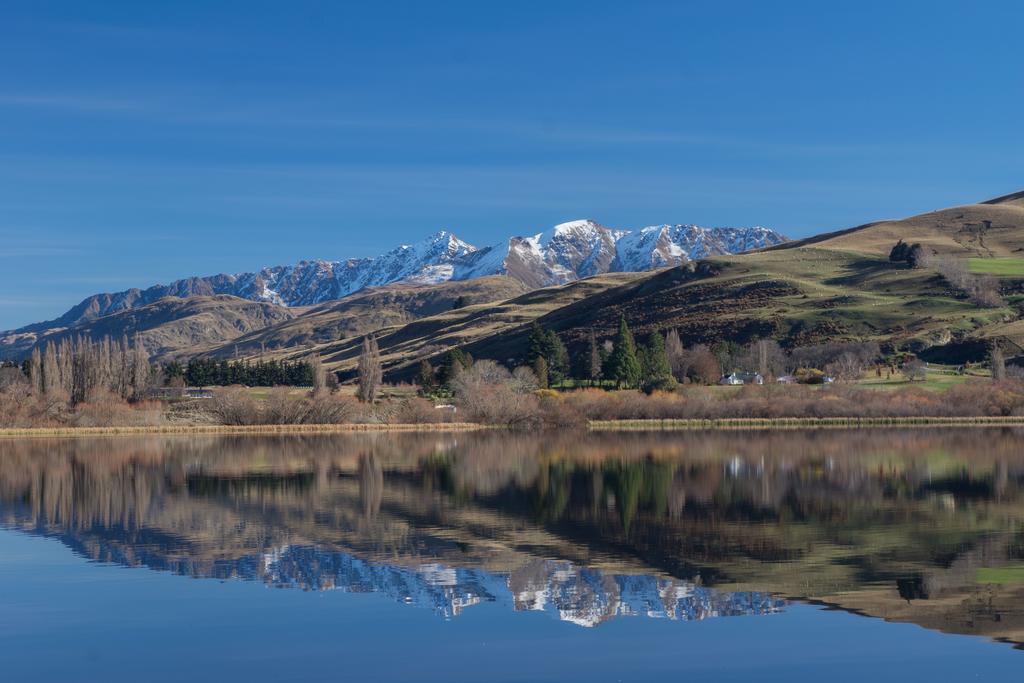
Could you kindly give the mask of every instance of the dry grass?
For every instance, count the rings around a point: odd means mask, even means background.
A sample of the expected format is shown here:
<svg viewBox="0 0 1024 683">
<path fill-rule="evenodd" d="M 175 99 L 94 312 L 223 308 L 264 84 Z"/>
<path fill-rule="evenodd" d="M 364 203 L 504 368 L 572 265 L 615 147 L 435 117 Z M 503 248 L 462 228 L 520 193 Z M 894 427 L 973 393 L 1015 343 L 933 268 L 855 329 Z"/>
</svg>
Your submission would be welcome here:
<svg viewBox="0 0 1024 683">
<path fill-rule="evenodd" d="M 408 432 L 421 431 L 430 432 L 469 431 L 487 429 L 485 425 L 461 422 L 443 423 L 393 424 L 324 424 L 228 426 L 218 425 L 169 425 L 110 427 L 17 428 L 0 428 L 0 437 L 66 437 L 116 435 L 237 435 L 348 433 L 357 432 Z"/>
<path fill-rule="evenodd" d="M 598 431 L 643 430 L 758 429 L 814 428 L 829 427 L 843 428 L 860 427 L 904 426 L 960 427 L 969 426 L 1024 426 L 1024 416 L 995 417 L 900 417 L 878 418 L 780 418 L 768 419 L 746 418 L 718 419 L 655 419 L 590 421 L 589 428 Z"/>
</svg>

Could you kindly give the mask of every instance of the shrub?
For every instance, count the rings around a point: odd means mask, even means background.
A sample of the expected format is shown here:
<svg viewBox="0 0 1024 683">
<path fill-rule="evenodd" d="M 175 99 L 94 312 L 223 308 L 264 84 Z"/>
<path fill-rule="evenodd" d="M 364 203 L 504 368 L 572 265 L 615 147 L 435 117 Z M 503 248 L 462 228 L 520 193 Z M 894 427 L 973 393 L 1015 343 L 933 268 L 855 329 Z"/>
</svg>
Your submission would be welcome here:
<svg viewBox="0 0 1024 683">
<path fill-rule="evenodd" d="M 400 403 L 393 417 L 395 423 L 402 424 L 427 424 L 451 421 L 451 415 L 449 411 L 437 409 L 433 401 L 418 397 L 405 400 Z"/>
<path fill-rule="evenodd" d="M 234 426 L 262 424 L 261 412 L 256 401 L 247 390 L 239 386 L 233 386 L 217 390 L 212 398 L 208 400 L 207 409 L 220 424 Z"/>
</svg>

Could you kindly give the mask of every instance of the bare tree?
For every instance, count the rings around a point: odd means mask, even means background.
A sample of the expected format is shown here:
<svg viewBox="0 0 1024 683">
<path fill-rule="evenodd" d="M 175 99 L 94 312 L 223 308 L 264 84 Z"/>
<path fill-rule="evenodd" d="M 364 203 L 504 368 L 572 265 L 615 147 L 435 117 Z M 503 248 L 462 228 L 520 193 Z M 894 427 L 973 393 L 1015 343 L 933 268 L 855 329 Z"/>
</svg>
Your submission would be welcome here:
<svg viewBox="0 0 1024 683">
<path fill-rule="evenodd" d="M 512 373 L 511 388 L 516 392 L 522 394 L 531 393 L 539 389 L 539 384 L 538 379 L 533 370 L 525 366 L 519 366 L 514 369 Z"/>
<path fill-rule="evenodd" d="M 310 356 L 309 362 L 312 372 L 312 391 L 314 396 L 321 396 L 327 392 L 327 374 L 322 362 L 320 355 L 315 353 Z"/>
<path fill-rule="evenodd" d="M 587 371 L 588 378 L 592 385 L 598 382 L 602 378 L 603 366 L 601 353 L 596 338 L 596 333 L 592 327 L 589 331 L 588 359 L 587 360 L 588 364 Z"/>
<path fill-rule="evenodd" d="M 699 382 L 707 384 L 715 383 L 721 375 L 721 366 L 718 359 L 712 351 L 706 345 L 700 344 L 691 349 L 688 354 L 689 360 L 689 373 L 692 378 Z"/>
<path fill-rule="evenodd" d="M 43 393 L 49 396 L 51 396 L 62 392 L 62 384 L 60 376 L 60 367 L 58 359 L 56 345 L 51 341 L 46 344 L 42 362 L 42 381 Z"/>
<path fill-rule="evenodd" d="M 827 364 L 825 368 L 826 372 L 841 381 L 852 382 L 857 381 L 863 374 L 865 366 L 860 357 L 856 354 L 850 351 L 846 351 L 833 361 Z"/>
<path fill-rule="evenodd" d="M 517 368 L 515 373 L 510 374 L 506 368 L 490 360 L 481 360 L 460 374 L 453 382 L 453 391 L 459 407 L 474 419 L 491 424 L 526 425 L 538 422 L 537 399 L 532 393 L 537 387 L 537 379 L 529 368 Z"/>
<path fill-rule="evenodd" d="M 687 374 L 688 364 L 685 349 L 682 343 L 677 329 L 673 328 L 668 331 L 665 342 L 666 354 L 673 376 L 680 381 L 684 380 Z"/>
<path fill-rule="evenodd" d="M 995 277 L 988 275 L 980 276 L 970 273 L 965 260 L 950 256 L 934 258 L 932 262 L 941 276 L 954 288 L 965 293 L 971 302 L 982 307 L 992 308 L 1002 306 L 1005 302 L 1000 293 L 999 282 Z"/>
<path fill-rule="evenodd" d="M 360 401 L 372 403 L 375 399 L 382 380 L 382 373 L 378 343 L 374 335 L 369 335 L 363 338 L 362 350 L 358 363 L 358 390 L 357 394 Z"/>
<path fill-rule="evenodd" d="M 44 380 L 42 370 L 42 358 L 39 347 L 33 348 L 29 363 L 29 376 L 33 389 L 41 395 L 44 391 Z"/>
<path fill-rule="evenodd" d="M 772 339 L 759 339 L 752 344 L 749 350 L 749 363 L 752 368 L 756 367 L 758 373 L 767 379 L 781 374 L 785 367 L 786 357 L 784 352 L 776 341 Z"/>
<path fill-rule="evenodd" d="M 73 350 L 71 338 L 65 338 L 61 340 L 59 348 L 57 352 L 58 377 L 61 391 L 65 394 L 70 396 L 73 388 L 72 367 Z"/>
<path fill-rule="evenodd" d="M 925 381 L 927 378 L 927 367 L 923 361 L 913 358 L 903 363 L 902 372 L 910 382 L 917 381 Z"/>
<path fill-rule="evenodd" d="M 1006 379 L 1006 367 L 1004 355 L 998 343 L 994 343 L 990 355 L 992 380 L 998 382 Z"/>
<path fill-rule="evenodd" d="M 150 382 L 151 368 L 149 362 L 149 358 L 141 339 L 140 335 L 136 334 L 133 340 L 131 360 L 131 377 L 132 397 L 136 400 L 141 399 L 149 388 Z"/>
</svg>

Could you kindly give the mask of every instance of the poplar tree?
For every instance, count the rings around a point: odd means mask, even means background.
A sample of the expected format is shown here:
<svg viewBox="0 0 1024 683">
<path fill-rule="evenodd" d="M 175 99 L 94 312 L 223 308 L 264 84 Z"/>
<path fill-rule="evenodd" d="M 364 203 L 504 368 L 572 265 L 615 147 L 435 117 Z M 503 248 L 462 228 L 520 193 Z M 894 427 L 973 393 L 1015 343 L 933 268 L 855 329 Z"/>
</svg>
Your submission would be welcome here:
<svg viewBox="0 0 1024 683">
<path fill-rule="evenodd" d="M 603 358 L 599 347 L 594 329 L 592 327 L 589 332 L 588 347 L 588 378 L 592 385 L 600 381 L 602 377 Z"/>
<path fill-rule="evenodd" d="M 537 384 L 539 389 L 547 389 L 549 386 L 549 368 L 546 359 L 542 356 L 538 356 L 533 363 L 532 368 L 537 379 Z"/>
<path fill-rule="evenodd" d="M 361 354 L 358 363 L 358 397 L 360 401 L 371 403 L 375 400 L 382 378 L 382 372 L 378 344 L 375 335 L 369 335 L 364 337 Z"/>
<path fill-rule="evenodd" d="M 419 364 L 417 378 L 420 389 L 420 393 L 424 395 L 429 395 L 435 392 L 437 388 L 437 382 L 434 369 L 430 362 L 426 359 L 422 359 Z"/>
<path fill-rule="evenodd" d="M 48 341 L 45 348 L 42 361 L 42 371 L 43 393 L 51 396 L 61 392 L 60 368 L 57 356 L 57 350 L 55 345 L 52 341 Z"/>
<path fill-rule="evenodd" d="M 41 395 L 44 391 L 44 380 L 42 372 L 42 357 L 39 348 L 34 347 L 29 362 L 29 374 L 32 386 L 35 391 Z"/>
<path fill-rule="evenodd" d="M 313 395 L 319 397 L 327 392 L 327 379 L 326 372 L 319 354 L 315 353 L 311 355 L 309 363 L 312 373 L 312 389 Z"/>
<path fill-rule="evenodd" d="M 140 335 L 136 334 L 133 340 L 131 363 L 131 381 L 132 395 L 133 399 L 138 400 L 142 398 L 149 386 L 150 375 L 151 369 L 149 363 L 149 358 L 146 352 Z"/>
<path fill-rule="evenodd" d="M 997 382 L 1005 380 L 1006 374 L 1005 358 L 1001 349 L 998 344 L 994 344 L 990 353 L 991 370 L 992 380 Z"/>
<path fill-rule="evenodd" d="M 673 328 L 667 333 L 665 342 L 666 354 L 670 369 L 675 378 L 680 380 L 685 377 L 686 364 L 685 351 L 677 329 Z"/>
</svg>

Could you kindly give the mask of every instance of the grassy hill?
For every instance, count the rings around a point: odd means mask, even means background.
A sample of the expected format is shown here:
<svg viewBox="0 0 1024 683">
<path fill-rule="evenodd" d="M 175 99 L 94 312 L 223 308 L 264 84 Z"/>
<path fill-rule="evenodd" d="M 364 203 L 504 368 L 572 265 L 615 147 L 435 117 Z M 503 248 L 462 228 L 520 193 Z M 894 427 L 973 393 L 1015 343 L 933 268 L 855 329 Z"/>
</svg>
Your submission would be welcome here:
<svg viewBox="0 0 1024 683">
<path fill-rule="evenodd" d="M 139 330 L 147 347 L 158 359 L 201 354 L 216 356 L 299 358 L 317 351 L 330 367 L 347 374 L 354 370 L 362 335 L 377 331 L 388 379 L 409 379 L 422 357 L 438 363 L 449 349 L 460 346 L 476 356 L 514 363 L 523 361 L 529 325 L 535 320 L 560 333 L 572 352 L 581 349 L 592 327 L 602 339 L 611 337 L 622 314 L 640 338 L 656 329 L 678 328 L 685 344 L 747 341 L 770 336 L 791 347 L 834 341 L 876 341 L 891 349 L 905 349 L 946 363 L 981 358 L 994 340 L 1016 356 L 1024 351 L 1024 191 L 983 202 L 933 211 L 904 219 L 881 221 L 739 255 L 719 256 L 671 269 L 645 273 L 609 274 L 529 292 L 522 283 L 500 276 L 425 286 L 397 285 L 371 289 L 309 309 L 290 309 L 228 297 L 167 298 L 145 307 L 108 316 L 69 328 L 57 328 L 0 340 L 6 355 L 25 353 L 34 343 L 72 333 L 121 335 Z M 962 262 L 964 271 L 996 279 L 1004 303 L 983 308 L 941 273 L 937 261 Z M 888 261 L 890 249 L 899 240 L 920 244 L 933 258 L 931 265 L 920 269 Z M 453 311 L 457 299 L 466 305 Z"/>
<path fill-rule="evenodd" d="M 409 378 L 420 357 L 438 362 L 446 350 L 459 345 L 477 357 L 518 362 L 524 357 L 529 324 L 535 319 L 560 333 L 571 349 L 582 347 L 591 327 L 604 339 L 612 335 L 620 315 L 625 315 L 638 337 L 657 329 L 678 328 L 685 343 L 744 342 L 769 335 L 792 347 L 832 341 L 877 341 L 886 346 L 954 360 L 983 355 L 991 340 L 1000 340 L 1014 353 L 1024 342 L 1024 322 L 1020 317 L 1024 296 L 1024 278 L 1007 265 L 1024 255 L 1024 193 L 985 202 L 931 212 L 902 220 L 878 222 L 757 252 L 711 258 L 673 269 L 632 276 L 605 276 L 540 290 L 504 302 L 430 316 L 405 325 L 383 329 L 380 340 L 384 363 L 392 379 Z M 948 258 L 962 259 L 977 271 L 977 262 L 999 269 L 1004 305 L 982 309 L 932 268 L 913 268 L 888 261 L 889 251 L 900 238 Z M 358 351 L 358 340 L 316 346 L 333 368 L 352 371 Z"/>
<path fill-rule="evenodd" d="M 187 357 L 206 351 L 248 332 L 290 319 L 301 313 L 303 309 L 293 309 L 262 302 L 257 302 L 226 295 L 216 296 L 166 297 L 148 305 L 123 311 L 67 327 L 52 328 L 0 340 L 6 354 L 28 354 L 33 346 L 43 346 L 48 342 L 58 342 L 65 337 L 83 335 L 97 339 L 107 335 L 118 340 L 125 334 L 132 336 L 138 332 L 146 349 L 155 360 L 160 361 L 180 356 Z"/>
<path fill-rule="evenodd" d="M 400 326 L 424 317 L 447 314 L 460 301 L 464 307 L 502 301 L 523 294 L 528 288 L 519 281 L 505 276 L 491 276 L 467 281 L 447 282 L 434 285 L 407 285 L 399 284 L 370 288 L 307 310 L 296 316 L 265 328 L 248 333 L 210 351 L 209 355 L 220 357 L 247 356 L 283 350 L 289 352 L 342 342 L 384 328 Z"/>
<path fill-rule="evenodd" d="M 491 344 L 508 336 L 515 337 L 533 321 L 576 302 L 592 300 L 603 292 L 615 289 L 645 275 L 632 273 L 618 273 L 598 276 L 555 287 L 536 290 L 502 301 L 476 304 L 426 317 L 404 324 L 380 327 L 377 331 L 383 362 L 392 379 L 400 379 L 411 374 L 421 358 L 429 358 L 437 362 L 449 349 L 457 347 L 474 348 L 480 344 Z M 328 367 L 346 373 L 354 371 L 363 337 L 356 336 L 346 339 L 318 343 L 302 348 L 288 347 L 268 350 L 265 357 L 299 359 L 312 352 L 319 353 Z M 515 356 L 500 359 L 506 362 Z"/>
</svg>

